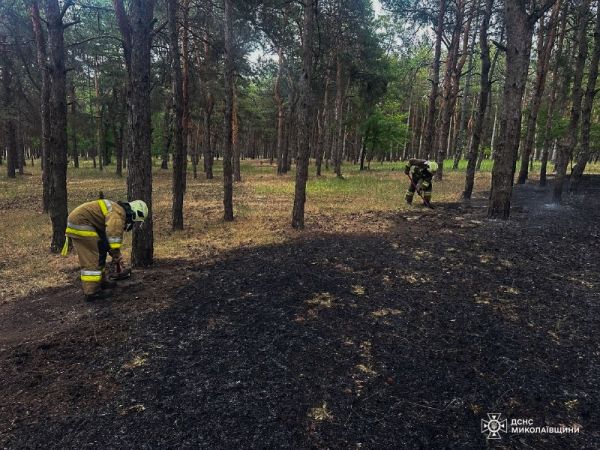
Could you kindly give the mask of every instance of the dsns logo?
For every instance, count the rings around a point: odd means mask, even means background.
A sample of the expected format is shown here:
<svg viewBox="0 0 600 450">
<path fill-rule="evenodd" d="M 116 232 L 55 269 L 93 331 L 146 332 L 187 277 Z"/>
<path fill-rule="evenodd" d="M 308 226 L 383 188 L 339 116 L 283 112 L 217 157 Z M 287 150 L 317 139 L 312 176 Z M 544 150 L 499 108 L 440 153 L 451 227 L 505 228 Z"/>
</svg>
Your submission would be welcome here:
<svg viewBox="0 0 600 450">
<path fill-rule="evenodd" d="M 500 413 L 487 413 L 488 420 L 482 419 L 481 422 L 481 433 L 487 433 L 487 439 L 501 439 L 500 431 L 501 432 L 507 433 L 507 420 L 505 419 L 503 420 Z"/>
</svg>

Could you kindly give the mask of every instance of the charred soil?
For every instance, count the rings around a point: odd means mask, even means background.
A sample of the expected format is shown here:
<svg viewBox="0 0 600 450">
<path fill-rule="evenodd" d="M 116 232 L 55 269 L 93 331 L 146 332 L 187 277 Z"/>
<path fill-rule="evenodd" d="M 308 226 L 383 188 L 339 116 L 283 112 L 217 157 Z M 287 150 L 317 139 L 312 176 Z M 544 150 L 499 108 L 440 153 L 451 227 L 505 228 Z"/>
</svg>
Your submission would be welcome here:
<svg viewBox="0 0 600 450">
<path fill-rule="evenodd" d="M 439 205 L 433 210 L 415 207 L 409 212 L 370 212 L 342 217 L 320 217 L 316 226 L 283 245 L 250 247 L 210 260 L 160 261 L 119 288 L 113 300 L 87 304 L 80 299 L 75 277 L 71 287 L 0 304 L 0 448 L 125 448 L 239 448 L 243 447 L 344 448 L 495 448 L 593 448 L 600 440 L 600 346 L 600 205 L 597 194 L 600 180 L 588 177 L 582 194 L 557 208 L 546 201 L 547 192 L 528 185 L 516 189 L 511 221 L 486 220 L 484 202 Z M 579 427 L 579 434 L 504 434 L 498 442 L 487 441 L 479 423 L 494 411 L 508 418 L 531 418 L 535 425 Z"/>
</svg>

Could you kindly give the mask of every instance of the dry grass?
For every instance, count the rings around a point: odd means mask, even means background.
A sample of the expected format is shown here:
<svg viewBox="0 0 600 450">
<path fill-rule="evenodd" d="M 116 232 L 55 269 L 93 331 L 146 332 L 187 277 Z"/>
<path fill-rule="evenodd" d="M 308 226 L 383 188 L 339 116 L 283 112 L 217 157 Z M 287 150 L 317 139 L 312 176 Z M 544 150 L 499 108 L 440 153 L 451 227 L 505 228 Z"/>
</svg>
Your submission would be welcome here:
<svg viewBox="0 0 600 450">
<path fill-rule="evenodd" d="M 308 184 L 307 215 L 307 231 L 297 232 L 288 227 L 293 202 L 294 172 L 281 177 L 275 174 L 275 168 L 264 161 L 244 161 L 242 169 L 243 182 L 235 184 L 234 190 L 235 222 L 226 224 L 222 219 L 222 181 L 219 163 L 216 168 L 215 179 L 206 181 L 202 174 L 195 180 L 189 174 L 185 205 L 185 231 L 175 232 L 170 231 L 171 172 L 154 168 L 154 191 L 155 256 L 158 261 L 168 259 L 182 259 L 197 262 L 238 248 L 280 243 L 313 230 L 324 232 L 345 232 L 360 231 L 353 223 L 353 217 L 366 211 L 396 211 L 407 208 L 402 198 L 408 184 L 401 170 L 402 164 L 373 164 L 371 170 L 360 173 L 355 166 L 345 166 L 345 179 L 338 179 L 329 172 L 319 179 L 312 176 Z M 48 252 L 51 231 L 49 218 L 41 212 L 41 191 L 39 163 L 34 167 L 26 167 L 27 175 L 9 181 L 3 172 L 0 178 L 0 278 L 5 281 L 0 287 L 0 300 L 9 300 L 32 294 L 46 288 L 62 285 L 76 280 L 77 258 L 72 252 L 66 259 Z M 97 198 L 100 189 L 108 199 L 124 199 L 126 194 L 126 179 L 115 177 L 113 165 L 101 173 L 87 166 L 87 162 L 85 167 L 78 169 L 69 168 L 69 211 L 80 203 Z M 434 202 L 456 201 L 463 186 L 464 172 L 447 172 L 446 180 L 434 184 Z M 490 174 L 485 172 L 477 175 L 476 190 L 487 189 Z M 131 234 L 126 234 L 125 254 L 130 246 Z"/>
</svg>

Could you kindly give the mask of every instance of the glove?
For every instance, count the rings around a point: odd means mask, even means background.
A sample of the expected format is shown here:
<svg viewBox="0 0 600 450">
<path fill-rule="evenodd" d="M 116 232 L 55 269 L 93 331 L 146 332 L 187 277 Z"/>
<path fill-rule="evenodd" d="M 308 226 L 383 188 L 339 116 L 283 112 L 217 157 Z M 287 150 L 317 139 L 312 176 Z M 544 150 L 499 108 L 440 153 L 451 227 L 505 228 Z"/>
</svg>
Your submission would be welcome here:
<svg viewBox="0 0 600 450">
<path fill-rule="evenodd" d="M 410 167 L 407 165 L 406 164 L 404 171 L 404 172 L 407 176 L 410 172 Z"/>
</svg>

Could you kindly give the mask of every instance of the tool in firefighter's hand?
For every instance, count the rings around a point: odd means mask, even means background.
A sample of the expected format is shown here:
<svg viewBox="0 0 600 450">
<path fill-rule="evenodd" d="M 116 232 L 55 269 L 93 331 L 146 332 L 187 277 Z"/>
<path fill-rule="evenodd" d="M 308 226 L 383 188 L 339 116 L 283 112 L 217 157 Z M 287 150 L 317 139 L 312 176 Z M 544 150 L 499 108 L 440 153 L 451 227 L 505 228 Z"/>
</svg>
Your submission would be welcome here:
<svg viewBox="0 0 600 450">
<path fill-rule="evenodd" d="M 131 269 L 124 267 L 122 258 L 118 258 L 113 261 L 114 267 L 114 271 L 111 275 L 111 278 L 116 281 L 126 279 L 131 277 Z"/>
<path fill-rule="evenodd" d="M 431 209 L 434 209 L 430 202 L 425 199 L 421 193 L 421 189 L 419 189 L 413 181 L 412 177 L 408 174 L 406 174 L 409 179 L 411 184 L 419 196 L 423 200 L 424 204 L 425 205 Z"/>
</svg>

